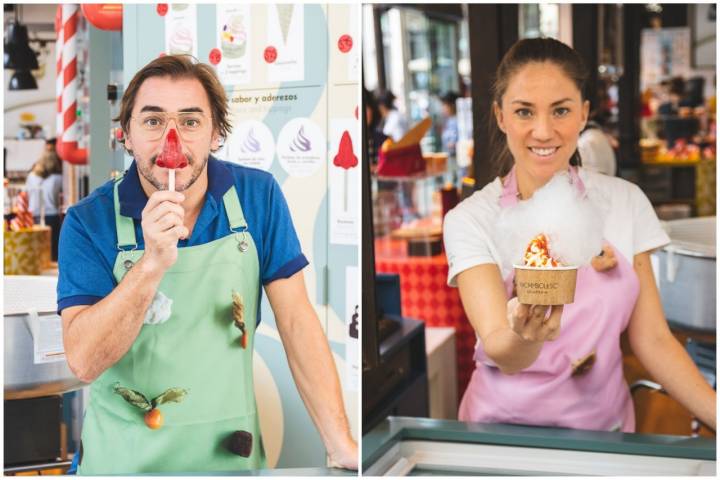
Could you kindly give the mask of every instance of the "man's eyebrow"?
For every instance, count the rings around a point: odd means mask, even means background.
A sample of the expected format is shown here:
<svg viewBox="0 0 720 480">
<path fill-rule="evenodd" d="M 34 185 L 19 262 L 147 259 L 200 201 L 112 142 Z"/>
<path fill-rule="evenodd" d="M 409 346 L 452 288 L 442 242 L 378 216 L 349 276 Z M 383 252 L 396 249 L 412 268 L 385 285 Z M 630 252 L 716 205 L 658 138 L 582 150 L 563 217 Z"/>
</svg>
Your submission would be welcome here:
<svg viewBox="0 0 720 480">
<path fill-rule="evenodd" d="M 158 106 L 150 105 L 146 105 L 141 108 L 140 112 L 165 112 L 165 110 Z M 199 107 L 189 107 L 178 111 L 185 113 L 194 112 L 204 113 L 203 109 Z"/>
<path fill-rule="evenodd" d="M 141 108 L 140 112 L 162 112 L 166 111 L 162 108 L 157 106 L 150 105 L 146 105 Z"/>
</svg>

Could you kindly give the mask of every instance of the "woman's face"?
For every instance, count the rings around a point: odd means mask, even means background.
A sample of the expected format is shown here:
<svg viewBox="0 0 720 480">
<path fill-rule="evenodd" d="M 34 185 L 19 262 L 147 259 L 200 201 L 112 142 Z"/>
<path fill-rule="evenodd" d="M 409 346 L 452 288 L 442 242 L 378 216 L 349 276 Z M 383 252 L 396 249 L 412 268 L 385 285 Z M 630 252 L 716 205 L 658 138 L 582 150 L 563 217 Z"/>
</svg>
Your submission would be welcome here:
<svg viewBox="0 0 720 480">
<path fill-rule="evenodd" d="M 502 98 L 502 105 L 494 104 L 494 112 L 500 129 L 506 134 L 508 146 L 519 172 L 532 178 L 535 183 L 544 184 L 557 172 L 568 168 L 569 162 L 576 149 L 577 140 L 587 121 L 589 110 L 589 102 L 583 102 L 578 88 L 558 65 L 547 62 L 534 62 L 524 66 L 513 75 Z"/>
</svg>

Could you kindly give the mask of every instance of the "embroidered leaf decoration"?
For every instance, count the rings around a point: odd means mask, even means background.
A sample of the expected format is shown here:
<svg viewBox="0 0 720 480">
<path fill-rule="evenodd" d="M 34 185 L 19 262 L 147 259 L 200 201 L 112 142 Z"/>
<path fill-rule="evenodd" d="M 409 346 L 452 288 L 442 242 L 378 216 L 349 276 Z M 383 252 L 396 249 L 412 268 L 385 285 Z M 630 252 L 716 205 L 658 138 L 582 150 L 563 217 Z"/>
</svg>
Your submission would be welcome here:
<svg viewBox="0 0 720 480">
<path fill-rule="evenodd" d="M 152 400 L 152 404 L 153 408 L 159 405 L 172 402 L 177 403 L 181 402 L 187 394 L 188 392 L 187 390 L 179 388 L 170 388 Z"/>
<path fill-rule="evenodd" d="M 232 311 L 233 317 L 236 327 L 244 331 L 244 304 L 243 299 L 241 295 L 234 291 L 233 290 L 232 295 L 233 302 Z"/>
<path fill-rule="evenodd" d="M 123 399 L 132 405 L 145 411 L 148 411 L 152 409 L 151 405 L 147 398 L 141 393 L 137 391 L 123 387 L 122 387 L 117 384 L 114 387 L 114 393 L 121 395 Z"/>
</svg>

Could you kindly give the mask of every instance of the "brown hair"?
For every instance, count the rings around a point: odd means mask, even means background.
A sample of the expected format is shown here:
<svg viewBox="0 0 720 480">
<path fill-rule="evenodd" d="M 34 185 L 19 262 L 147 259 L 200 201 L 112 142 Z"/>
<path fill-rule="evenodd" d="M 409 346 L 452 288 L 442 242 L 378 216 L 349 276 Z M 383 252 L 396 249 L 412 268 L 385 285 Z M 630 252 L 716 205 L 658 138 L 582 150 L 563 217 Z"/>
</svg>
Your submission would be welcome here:
<svg viewBox="0 0 720 480">
<path fill-rule="evenodd" d="M 232 128 L 228 118 L 227 96 L 223 87 L 213 68 L 209 65 L 198 62 L 192 55 L 165 55 L 150 62 L 135 74 L 124 93 L 121 102 L 121 109 L 118 117 L 113 121 L 119 121 L 123 131 L 127 134 L 137 94 L 144 81 L 153 77 L 170 77 L 174 79 L 196 79 L 201 83 L 207 95 L 211 110 L 213 128 L 224 140 L 228 136 Z"/>
<path fill-rule="evenodd" d="M 546 62 L 556 64 L 574 82 L 581 94 L 581 99 L 585 99 L 585 86 L 588 76 L 588 72 L 582 57 L 573 49 L 560 41 L 550 38 L 522 39 L 517 42 L 506 52 L 498 67 L 491 92 L 493 100 L 498 106 L 502 106 L 502 98 L 513 76 L 522 68 L 530 63 L 541 63 Z M 491 107 L 488 124 L 489 132 L 491 157 L 498 175 L 504 176 L 511 170 L 514 160 L 508 147 L 506 136 L 499 128 Z M 577 149 L 570 161 L 570 165 L 582 165 Z"/>
<path fill-rule="evenodd" d="M 44 179 L 53 174 L 62 174 L 62 166 L 59 158 L 54 150 L 45 150 L 38 161 L 32 166 L 32 172 Z"/>
</svg>

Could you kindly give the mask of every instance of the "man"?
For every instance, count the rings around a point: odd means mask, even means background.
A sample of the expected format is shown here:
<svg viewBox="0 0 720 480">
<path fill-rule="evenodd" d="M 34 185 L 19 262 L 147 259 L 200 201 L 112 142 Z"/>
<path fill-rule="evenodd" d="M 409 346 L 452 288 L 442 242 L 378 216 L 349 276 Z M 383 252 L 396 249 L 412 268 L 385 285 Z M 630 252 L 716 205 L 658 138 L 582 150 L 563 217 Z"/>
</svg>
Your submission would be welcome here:
<svg viewBox="0 0 720 480">
<path fill-rule="evenodd" d="M 177 471 L 226 471 L 261 468 L 265 465 L 253 392 L 252 351 L 261 294 L 260 284 L 265 287 L 296 384 L 334 465 L 357 469 L 357 447 L 350 435 L 334 363 L 320 324 L 308 299 L 301 270 L 306 264 L 281 189 L 270 174 L 217 160 L 210 155 L 230 132 L 226 95 L 212 68 L 183 56 L 164 56 L 148 64 L 134 76 L 123 96 L 120 115 L 125 147 L 135 159 L 122 178 L 106 183 L 69 210 L 61 233 L 59 266 L 58 309 L 62 314 L 66 355 L 71 369 L 81 380 L 92 382 L 90 401 L 84 420 L 79 471 L 84 474 Z M 175 149 L 187 165 L 174 171 L 176 191 L 169 191 L 168 159 Z"/>
</svg>

